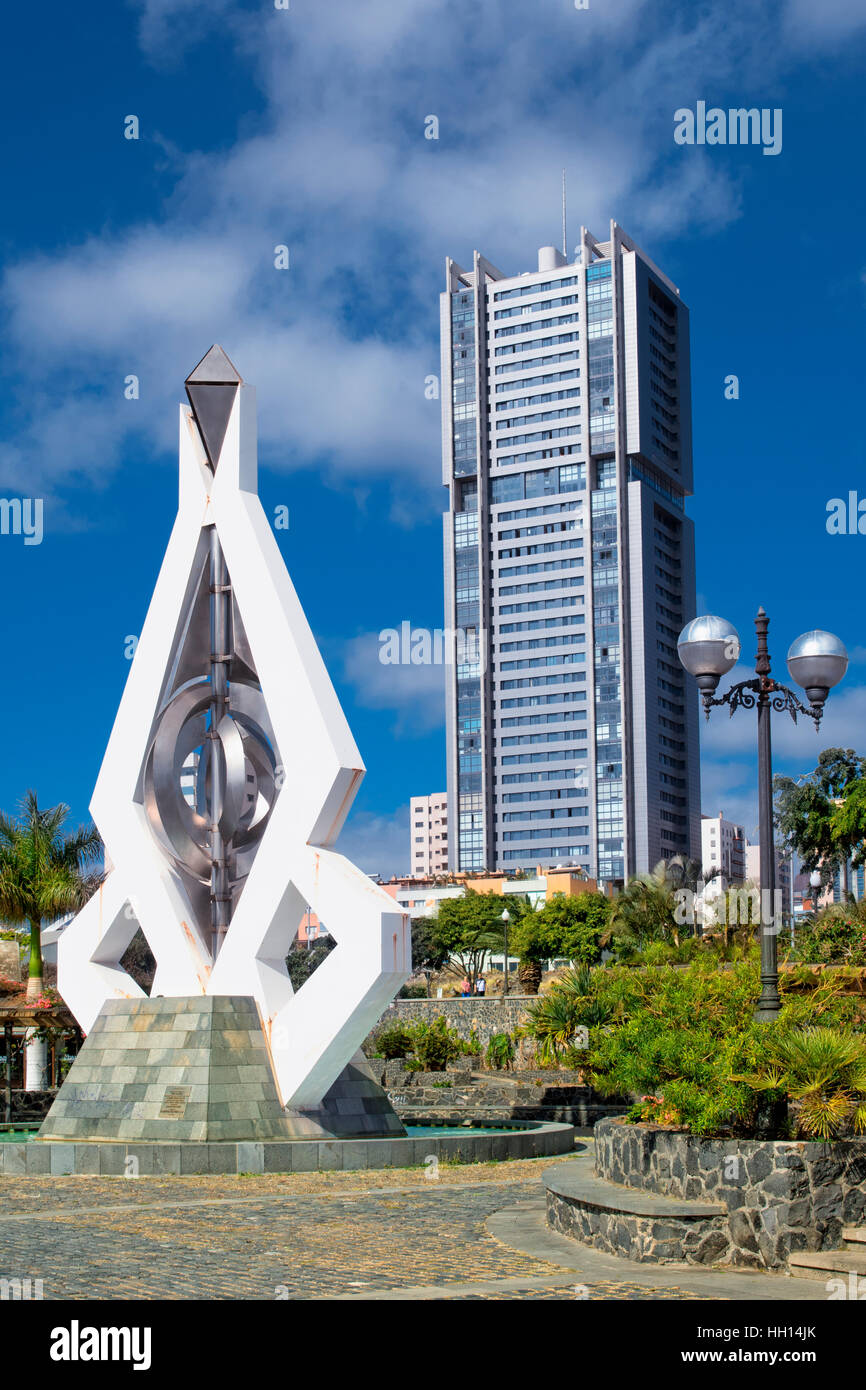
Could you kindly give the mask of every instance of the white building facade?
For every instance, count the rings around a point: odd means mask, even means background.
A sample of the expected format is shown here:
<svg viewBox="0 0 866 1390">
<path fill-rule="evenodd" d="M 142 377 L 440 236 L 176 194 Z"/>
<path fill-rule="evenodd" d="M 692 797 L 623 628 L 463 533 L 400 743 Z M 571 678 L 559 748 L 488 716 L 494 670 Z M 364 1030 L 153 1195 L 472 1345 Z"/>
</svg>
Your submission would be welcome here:
<svg viewBox="0 0 866 1390">
<path fill-rule="evenodd" d="M 712 870 L 716 870 L 720 888 L 726 888 L 734 884 L 745 883 L 747 876 L 746 853 L 747 842 L 744 827 L 728 820 L 721 813 L 715 817 L 703 816 L 701 822 L 701 862 L 705 879 L 709 879 Z"/>
<path fill-rule="evenodd" d="M 412 797 L 410 803 L 410 875 L 421 877 L 447 872 L 449 864 L 448 837 L 448 803 L 447 792 L 426 796 Z"/>
<path fill-rule="evenodd" d="M 777 848 L 775 850 L 775 887 L 780 893 L 784 912 L 790 910 L 792 882 L 791 875 L 791 859 Z M 746 881 L 760 886 L 760 844 L 746 844 Z"/>
</svg>

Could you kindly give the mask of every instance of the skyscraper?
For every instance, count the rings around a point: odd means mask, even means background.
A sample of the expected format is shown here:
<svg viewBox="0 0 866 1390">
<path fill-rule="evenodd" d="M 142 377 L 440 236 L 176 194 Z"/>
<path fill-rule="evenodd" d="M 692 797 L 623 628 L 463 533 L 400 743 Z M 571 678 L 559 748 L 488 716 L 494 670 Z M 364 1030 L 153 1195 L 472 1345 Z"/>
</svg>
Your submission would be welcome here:
<svg viewBox="0 0 866 1390">
<path fill-rule="evenodd" d="M 683 508 L 692 484 L 688 311 L 674 285 L 613 222 L 604 244 L 583 228 L 573 264 L 553 247 L 541 248 L 537 271 L 507 277 L 476 251 L 471 272 L 448 259 L 441 308 L 444 482 L 450 493 L 444 525 L 446 626 L 478 637 L 448 669 L 447 738 L 451 868 L 514 868 L 575 862 L 606 882 L 620 881 L 676 853 L 701 854 L 697 695 L 677 658 L 676 636 L 695 613 L 694 529 Z"/>
</svg>

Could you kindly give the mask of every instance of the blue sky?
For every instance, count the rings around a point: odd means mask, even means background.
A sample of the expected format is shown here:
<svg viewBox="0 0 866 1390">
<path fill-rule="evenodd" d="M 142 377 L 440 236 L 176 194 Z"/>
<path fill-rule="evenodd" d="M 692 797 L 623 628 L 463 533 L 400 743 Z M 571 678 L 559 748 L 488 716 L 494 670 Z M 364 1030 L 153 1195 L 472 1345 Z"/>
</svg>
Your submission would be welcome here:
<svg viewBox="0 0 866 1390">
<path fill-rule="evenodd" d="M 0 805 L 8 810 L 31 785 L 46 804 L 62 799 L 83 819 L 127 671 L 124 638 L 139 631 L 175 512 L 177 407 L 184 377 L 213 341 L 220 341 L 259 396 L 262 502 L 291 510 L 280 544 L 369 770 L 339 846 L 369 871 L 406 868 L 409 796 L 445 786 L 441 669 L 380 666 L 380 629 L 442 626 L 439 403 L 424 400 L 425 377 L 438 371 L 438 299 L 446 254 L 468 264 L 475 246 L 509 274 L 534 267 L 537 246 L 560 240 L 560 170 L 568 170 L 571 244 L 582 222 L 603 239 L 613 216 L 679 286 L 691 310 L 699 609 L 729 616 L 752 654 L 752 619 L 759 602 L 768 608 L 778 675 L 790 640 L 815 625 L 839 632 L 854 658 L 845 684 L 831 699 L 822 733 L 776 720 L 777 769 L 802 773 L 829 743 L 865 749 L 866 649 L 862 596 L 866 537 L 826 534 L 827 501 L 866 489 L 860 416 L 866 276 L 862 145 L 866 10 L 860 0 L 661 4 L 661 0 L 533 0 L 295 0 L 282 12 L 269 0 L 91 0 L 84 24 L 80 9 L 55 0 L 4 15 L 0 304 L 0 496 L 44 498 L 44 543 L 0 535 L 4 677 Z M 703 808 L 756 824 L 752 719 L 717 714 L 703 736 Z M 782 108 L 783 152 L 674 144 L 674 110 L 696 104 Z M 291 269 L 274 269 L 275 245 L 290 246 Z M 140 400 L 123 399 L 127 374 L 140 377 Z M 124 140 L 124 117 L 139 117 L 140 140 Z M 724 399 L 724 377 L 739 376 L 740 400 Z M 440 118 L 440 140 L 423 139 L 428 114 Z"/>
</svg>

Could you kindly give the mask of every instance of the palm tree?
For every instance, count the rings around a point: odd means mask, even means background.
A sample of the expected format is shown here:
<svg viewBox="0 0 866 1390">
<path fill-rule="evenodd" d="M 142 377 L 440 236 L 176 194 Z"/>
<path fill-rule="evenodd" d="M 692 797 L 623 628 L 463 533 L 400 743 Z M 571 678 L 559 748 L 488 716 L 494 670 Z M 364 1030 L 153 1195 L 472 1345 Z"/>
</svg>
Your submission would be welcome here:
<svg viewBox="0 0 866 1390">
<path fill-rule="evenodd" d="M 91 824 L 69 834 L 64 828 L 70 808 L 62 803 L 48 810 L 40 810 L 36 794 L 30 790 L 21 802 L 18 817 L 10 817 L 0 812 L 0 918 L 15 926 L 29 926 L 30 954 L 26 1000 L 34 1001 L 42 995 L 44 985 L 41 940 L 42 920 L 52 921 L 83 906 L 102 882 L 104 875 L 93 868 L 101 855 L 102 845 L 98 830 Z"/>
<path fill-rule="evenodd" d="M 623 950 L 641 949 L 652 941 L 664 940 L 670 935 L 678 945 L 678 929 L 674 916 L 676 907 L 675 890 L 664 861 L 660 861 L 651 872 L 633 877 L 615 899 L 607 931 L 602 939 L 604 946 L 614 939 Z"/>
<path fill-rule="evenodd" d="M 683 855 L 677 854 L 667 860 L 665 864 L 667 879 L 675 889 L 682 889 L 697 893 L 701 887 L 720 874 L 719 868 L 713 868 L 705 872 L 700 861 Z"/>
<path fill-rule="evenodd" d="M 757 1092 L 786 1094 L 798 1109 L 798 1131 L 807 1137 L 827 1142 L 851 1130 L 856 1134 L 866 1134 L 866 1041 L 860 1036 L 824 1026 L 814 1026 L 779 1035 L 757 1072 L 734 1080 L 744 1080 Z"/>
<path fill-rule="evenodd" d="M 614 940 L 622 951 L 643 950 L 650 942 L 671 940 L 675 946 L 679 947 L 681 918 L 676 914 L 684 893 L 692 894 L 692 901 L 702 887 L 718 874 L 718 870 L 712 868 L 706 875 L 699 861 L 677 854 L 668 860 L 659 861 L 651 872 L 638 875 L 629 880 L 614 901 L 608 927 L 600 942 L 608 947 Z M 695 922 L 693 912 L 685 920 Z M 693 926 L 690 934 L 696 934 Z"/>
<path fill-rule="evenodd" d="M 562 1056 L 576 1058 L 576 1065 L 583 1065 L 585 1057 L 575 1045 L 578 1030 L 606 1024 L 612 1016 L 613 1009 L 594 993 L 594 979 L 592 970 L 584 965 L 561 976 L 553 985 L 549 992 L 527 1008 L 526 1033 L 535 1039 L 538 1060 L 542 1066 L 558 1066 Z"/>
</svg>

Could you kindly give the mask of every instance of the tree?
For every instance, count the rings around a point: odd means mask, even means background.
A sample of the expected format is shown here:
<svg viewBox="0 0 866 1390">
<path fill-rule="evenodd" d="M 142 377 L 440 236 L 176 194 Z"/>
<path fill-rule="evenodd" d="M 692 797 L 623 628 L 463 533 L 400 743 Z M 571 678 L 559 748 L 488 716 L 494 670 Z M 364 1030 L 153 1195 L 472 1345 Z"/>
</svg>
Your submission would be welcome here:
<svg viewBox="0 0 866 1390">
<path fill-rule="evenodd" d="M 852 854 L 861 848 L 864 839 L 863 808 L 866 795 L 858 789 L 866 777 L 866 762 L 851 749 L 830 748 L 820 753 L 817 767 L 809 776 L 798 781 L 782 776 L 774 778 L 776 825 L 785 842 L 800 855 L 805 871 L 819 869 L 826 884 L 831 881 L 836 871 L 841 868 L 843 893 L 846 897 L 849 891 L 848 864 Z"/>
<path fill-rule="evenodd" d="M 700 885 L 708 882 L 720 873 L 719 868 L 714 868 L 705 873 L 700 861 L 681 855 L 675 855 L 666 861 L 665 868 L 667 879 L 675 890 L 686 890 L 696 894 L 699 890 Z"/>
<path fill-rule="evenodd" d="M 536 993 L 540 981 L 542 962 L 555 957 L 564 957 L 579 965 L 588 965 L 596 962 L 600 955 L 602 935 L 607 927 L 611 912 L 611 901 L 601 893 L 587 892 L 572 896 L 559 893 L 553 895 L 540 910 L 523 914 L 512 934 L 513 945 L 521 963 L 520 979 L 527 992 Z"/>
<path fill-rule="evenodd" d="M 437 948 L 449 962 L 445 968 L 453 974 L 465 976 L 469 981 L 473 994 L 486 957 L 489 953 L 502 951 L 504 947 L 504 924 L 501 919 L 503 910 L 508 910 L 511 918 L 509 931 L 528 909 L 525 900 L 514 896 L 491 893 L 478 893 L 468 888 L 465 896 L 441 900 L 434 920 L 433 937 Z"/>
<path fill-rule="evenodd" d="M 542 964 L 550 957 L 548 925 L 542 920 L 542 911 L 534 910 L 523 913 L 509 934 L 509 945 L 518 958 L 518 980 L 521 994 L 537 994 L 542 976 Z"/>
<path fill-rule="evenodd" d="M 27 993 L 28 1002 L 38 999 L 43 994 L 44 976 L 41 943 L 41 927 L 43 920 L 51 921 L 82 908 L 103 881 L 104 875 L 94 869 L 103 849 L 101 839 L 94 825 L 83 826 L 73 833 L 63 831 L 70 809 L 62 803 L 48 810 L 39 810 L 36 793 L 29 791 L 21 803 L 18 817 L 10 817 L 0 812 L 0 917 L 13 925 L 27 925 L 30 935 L 30 951 Z"/>
<path fill-rule="evenodd" d="M 838 845 L 850 846 L 852 863 L 855 868 L 866 864 L 866 777 L 861 777 L 849 783 L 831 816 L 831 832 Z"/>
<path fill-rule="evenodd" d="M 286 961 L 287 969 L 293 990 L 297 991 L 323 962 L 334 948 L 336 943 L 330 935 L 323 935 L 310 947 L 294 942 Z"/>
<path fill-rule="evenodd" d="M 612 939 L 620 951 L 640 950 L 653 941 L 664 941 L 669 935 L 675 944 L 679 946 L 679 931 L 675 913 L 677 905 L 676 893 L 681 887 L 682 874 L 676 871 L 672 878 L 667 864 L 662 860 L 648 873 L 633 877 L 614 900 L 608 927 L 603 938 L 603 944 Z"/>
<path fill-rule="evenodd" d="M 435 918 L 425 916 L 412 919 L 411 925 L 412 947 L 412 966 L 414 974 L 425 973 L 427 980 L 427 991 L 429 997 L 430 979 L 430 972 L 441 970 L 447 962 L 448 954 L 437 939 Z"/>
<path fill-rule="evenodd" d="M 412 962 L 413 972 L 418 973 L 426 969 L 439 970 L 447 963 L 447 954 L 437 936 L 437 925 L 435 917 L 426 917 L 412 918 L 411 924 L 412 944 Z"/>
<path fill-rule="evenodd" d="M 612 910 L 612 901 L 606 895 L 596 892 L 586 892 L 572 897 L 556 894 L 548 901 L 540 916 L 550 924 L 549 928 L 553 955 L 566 957 L 576 965 L 591 965 L 600 959 L 602 935 L 607 928 Z"/>
</svg>

